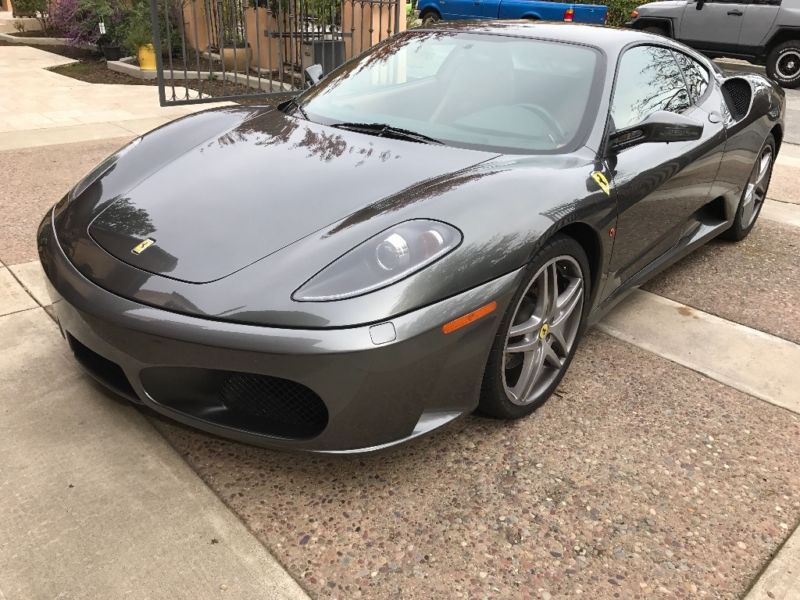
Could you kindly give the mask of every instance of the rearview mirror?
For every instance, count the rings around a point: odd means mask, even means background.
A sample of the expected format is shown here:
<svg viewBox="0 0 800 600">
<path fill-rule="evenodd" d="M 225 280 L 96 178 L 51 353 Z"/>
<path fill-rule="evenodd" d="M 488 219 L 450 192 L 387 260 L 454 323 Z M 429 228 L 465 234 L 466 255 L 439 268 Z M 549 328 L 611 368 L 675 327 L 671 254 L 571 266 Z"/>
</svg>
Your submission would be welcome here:
<svg viewBox="0 0 800 600">
<path fill-rule="evenodd" d="M 611 148 L 617 150 L 642 143 L 659 142 L 669 142 L 692 141 L 701 138 L 703 130 L 703 125 L 680 114 L 664 111 L 658 111 L 650 115 L 643 121 L 637 125 L 613 132 L 610 137 Z"/>
<path fill-rule="evenodd" d="M 696 0 L 696 10 L 701 10 L 703 7 L 705 3 L 705 0 Z"/>
<path fill-rule="evenodd" d="M 305 69 L 305 76 L 307 87 L 310 87 L 316 85 L 323 78 L 324 74 L 323 69 L 321 64 L 315 64 L 310 66 Z"/>
</svg>

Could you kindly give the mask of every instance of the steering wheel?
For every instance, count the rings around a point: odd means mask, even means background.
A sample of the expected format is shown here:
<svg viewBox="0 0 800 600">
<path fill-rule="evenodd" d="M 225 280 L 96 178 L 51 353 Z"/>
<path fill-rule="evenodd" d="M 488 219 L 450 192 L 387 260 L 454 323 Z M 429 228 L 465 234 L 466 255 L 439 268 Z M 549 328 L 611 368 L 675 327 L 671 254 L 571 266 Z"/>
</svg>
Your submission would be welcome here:
<svg viewBox="0 0 800 600">
<path fill-rule="evenodd" d="M 520 106 L 534 112 L 544 123 L 550 130 L 550 136 L 549 136 L 554 143 L 563 143 L 567 141 L 567 135 L 557 120 L 545 109 L 540 106 L 532 104 L 520 104 Z M 555 136 L 552 135 L 554 132 Z"/>
</svg>

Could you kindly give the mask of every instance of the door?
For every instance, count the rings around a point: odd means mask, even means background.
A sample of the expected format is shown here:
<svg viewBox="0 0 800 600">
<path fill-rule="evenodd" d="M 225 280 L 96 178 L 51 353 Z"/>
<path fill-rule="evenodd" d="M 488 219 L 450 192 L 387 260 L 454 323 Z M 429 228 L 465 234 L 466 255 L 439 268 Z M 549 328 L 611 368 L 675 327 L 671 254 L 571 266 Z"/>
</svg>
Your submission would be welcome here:
<svg viewBox="0 0 800 600">
<path fill-rule="evenodd" d="M 674 53 L 665 47 L 645 45 L 631 48 L 624 53 L 619 63 L 611 112 L 611 124 L 617 131 L 638 125 L 653 112 L 664 110 L 681 113 L 704 126 L 701 140 L 665 143 L 643 143 L 614 152 L 607 153 L 618 210 L 616 237 L 610 268 L 609 284 L 613 287 L 626 281 L 677 244 L 704 205 L 708 203 L 712 183 L 715 179 L 724 148 L 725 135 L 721 119 L 711 113 L 718 109 L 710 95 L 708 71 L 699 64 L 697 72 L 685 76 Z M 695 60 L 681 53 L 681 62 Z"/>
<path fill-rule="evenodd" d="M 739 45 L 746 48 L 759 47 L 763 46 L 767 41 L 767 37 L 772 29 L 773 24 L 777 18 L 780 8 L 781 0 L 751 0 L 745 10 L 742 27 L 739 40 Z"/>
<path fill-rule="evenodd" d="M 738 45 L 747 3 L 742 0 L 706 0 L 705 2 L 689 1 L 685 6 L 679 28 L 674 37 L 698 48 L 726 48 L 733 49 Z"/>
<path fill-rule="evenodd" d="M 439 5 L 442 12 L 442 18 L 446 20 L 451 19 L 465 19 L 474 18 L 480 16 L 481 7 L 480 0 L 440 0 Z"/>
</svg>

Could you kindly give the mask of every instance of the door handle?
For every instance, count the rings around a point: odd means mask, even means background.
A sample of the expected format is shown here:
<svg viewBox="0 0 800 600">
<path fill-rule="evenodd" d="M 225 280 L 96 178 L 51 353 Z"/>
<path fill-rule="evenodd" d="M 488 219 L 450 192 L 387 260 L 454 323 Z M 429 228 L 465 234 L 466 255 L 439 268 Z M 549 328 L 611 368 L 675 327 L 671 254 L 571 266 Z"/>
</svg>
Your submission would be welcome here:
<svg viewBox="0 0 800 600">
<path fill-rule="evenodd" d="M 742 16 L 743 14 L 743 12 L 737 9 L 736 10 L 732 10 L 727 12 L 727 15 L 732 16 Z"/>
</svg>

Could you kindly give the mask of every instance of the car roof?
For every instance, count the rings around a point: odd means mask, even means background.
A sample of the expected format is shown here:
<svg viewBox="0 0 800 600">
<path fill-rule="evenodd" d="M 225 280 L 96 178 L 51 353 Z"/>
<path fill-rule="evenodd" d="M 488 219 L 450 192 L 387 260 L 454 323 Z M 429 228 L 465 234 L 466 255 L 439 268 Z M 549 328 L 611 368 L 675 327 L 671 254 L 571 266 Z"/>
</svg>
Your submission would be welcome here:
<svg viewBox="0 0 800 600">
<path fill-rule="evenodd" d="M 555 22 L 545 22 L 525 20 L 500 20 L 496 21 L 446 21 L 437 23 L 434 27 L 415 29 L 410 31 L 450 31 L 515 36 L 583 44 L 600 48 L 608 53 L 617 53 L 630 43 L 641 41 L 648 41 L 663 44 L 668 41 L 664 37 L 632 29 L 623 29 L 597 25 Z"/>
</svg>

